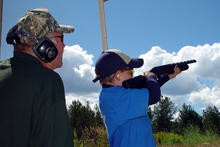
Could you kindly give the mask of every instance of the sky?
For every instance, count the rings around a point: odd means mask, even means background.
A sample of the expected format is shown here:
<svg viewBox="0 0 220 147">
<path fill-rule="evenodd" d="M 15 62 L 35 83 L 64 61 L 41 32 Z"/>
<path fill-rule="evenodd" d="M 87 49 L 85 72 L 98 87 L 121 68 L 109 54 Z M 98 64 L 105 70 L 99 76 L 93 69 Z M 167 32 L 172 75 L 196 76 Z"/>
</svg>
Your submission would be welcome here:
<svg viewBox="0 0 220 147">
<path fill-rule="evenodd" d="M 181 110 L 183 103 L 190 104 L 200 115 L 207 106 L 216 106 L 220 111 L 220 18 L 220 0 L 186 0 L 182 1 L 172 0 L 110 0 L 104 3 L 108 45 L 108 49 L 118 49 L 125 53 L 131 57 L 136 58 L 140 57 L 144 59 L 144 64 L 142 68 L 135 70 L 135 75 L 139 75 L 155 66 L 188 60 L 196 59 L 197 63 L 189 65 L 189 70 L 183 72 L 174 79 L 167 82 L 162 88 L 162 95 L 169 97 L 176 105 Z M 2 60 L 13 56 L 13 50 L 12 46 L 6 44 L 5 39 L 8 31 L 25 13 L 28 9 L 43 8 L 47 8 L 50 12 L 60 24 L 73 25 L 76 30 L 71 34 L 65 34 L 64 40 L 66 45 L 64 53 L 63 63 L 63 67 L 56 70 L 60 75 L 63 80 L 65 89 L 67 106 L 74 100 L 79 100 L 84 104 L 89 100 L 92 107 L 98 102 L 99 92 L 101 88 L 98 83 L 93 84 L 92 79 L 95 77 L 94 70 L 95 63 L 101 52 L 102 48 L 100 25 L 98 4 L 98 0 L 37 0 L 3 0 L 3 14 L 1 55 L 0 59 Z"/>
</svg>

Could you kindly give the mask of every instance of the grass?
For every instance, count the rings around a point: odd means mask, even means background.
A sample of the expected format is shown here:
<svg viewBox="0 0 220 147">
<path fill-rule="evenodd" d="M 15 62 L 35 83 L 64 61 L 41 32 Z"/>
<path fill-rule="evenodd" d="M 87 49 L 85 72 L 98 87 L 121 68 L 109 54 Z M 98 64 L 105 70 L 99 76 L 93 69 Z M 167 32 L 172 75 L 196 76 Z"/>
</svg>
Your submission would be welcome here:
<svg viewBox="0 0 220 147">
<path fill-rule="evenodd" d="M 165 145 L 171 144 L 175 144 L 180 143 L 180 145 L 183 141 L 183 137 L 177 134 L 172 133 L 160 132 L 155 134 L 154 133 L 154 137 L 157 144 L 167 144 Z"/>
<path fill-rule="evenodd" d="M 181 142 L 176 143 L 171 140 L 167 142 L 157 143 L 157 147 L 220 147 L 220 137 L 214 133 L 210 131 L 201 132 L 198 128 L 192 126 L 185 130 L 183 137 L 182 135 L 182 139 Z M 169 133 L 167 133 L 167 137 L 169 138 Z"/>
<path fill-rule="evenodd" d="M 184 133 L 182 136 L 177 134 L 161 132 L 154 134 L 155 140 L 157 144 L 157 147 L 220 147 L 220 137 L 214 133 L 210 131 L 201 132 L 198 128 L 194 127 L 189 127 Z M 77 147 L 109 147 L 107 138 L 107 134 L 106 131 L 104 127 L 101 127 L 97 128 L 85 129 L 84 131 L 81 139 L 74 139 L 74 146 Z"/>
<path fill-rule="evenodd" d="M 185 132 L 183 138 L 184 136 L 184 144 L 186 145 L 190 145 L 194 146 L 198 144 L 205 146 L 205 145 L 208 146 L 212 144 L 216 144 L 217 145 L 218 143 L 220 147 L 220 140 L 219 136 L 214 133 L 210 131 L 201 132 L 198 128 L 193 127 L 189 127 Z"/>
</svg>

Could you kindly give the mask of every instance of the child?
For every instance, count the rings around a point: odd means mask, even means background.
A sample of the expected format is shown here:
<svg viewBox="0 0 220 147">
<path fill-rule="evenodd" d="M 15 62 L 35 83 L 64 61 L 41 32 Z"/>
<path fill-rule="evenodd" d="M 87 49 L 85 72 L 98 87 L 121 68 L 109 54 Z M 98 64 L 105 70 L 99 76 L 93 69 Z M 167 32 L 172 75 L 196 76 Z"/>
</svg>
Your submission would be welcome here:
<svg viewBox="0 0 220 147">
<path fill-rule="evenodd" d="M 176 75 L 180 73 L 180 69 L 176 66 L 174 70 L 174 74 L 166 75 L 158 80 L 156 76 L 152 73 L 148 72 L 144 72 L 147 88 L 133 89 L 127 89 L 122 86 L 122 83 L 132 78 L 133 76 L 133 68 L 140 68 L 143 64 L 143 59 L 136 58 L 132 58 L 132 59 L 120 51 L 115 49 L 103 51 L 98 59 L 95 66 L 96 77 L 93 82 L 99 81 L 102 87 L 102 89 L 100 93 L 99 102 L 100 109 L 103 116 L 107 128 L 108 136 L 110 147 L 152 147 L 156 146 L 153 135 L 149 117 L 147 113 L 148 109 L 148 105 L 155 103 L 160 99 L 161 94 L 160 90 L 160 86 L 170 79 L 175 77 Z"/>
</svg>

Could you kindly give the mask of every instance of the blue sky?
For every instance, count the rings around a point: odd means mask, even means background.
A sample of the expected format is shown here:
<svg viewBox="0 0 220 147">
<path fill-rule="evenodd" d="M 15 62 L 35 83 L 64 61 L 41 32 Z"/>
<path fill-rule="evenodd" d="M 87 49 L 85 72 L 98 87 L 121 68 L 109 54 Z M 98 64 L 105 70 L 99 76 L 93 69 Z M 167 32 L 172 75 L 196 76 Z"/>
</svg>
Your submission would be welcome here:
<svg viewBox="0 0 220 147">
<path fill-rule="evenodd" d="M 185 72 L 175 79 L 167 83 L 162 89 L 163 94 L 171 97 L 174 102 L 180 107 L 184 102 L 192 105 L 197 111 L 201 113 L 203 108 L 209 105 L 215 105 L 220 109 L 220 78 L 219 74 L 220 68 L 220 8 L 220 0 L 186 0 L 182 1 L 172 0 L 138 0 L 134 1 L 118 0 L 110 0 L 104 3 L 105 11 L 107 32 L 108 48 L 114 48 L 119 49 L 127 54 L 131 57 L 140 57 L 144 58 L 145 64 L 142 69 L 137 70 L 135 74 L 141 74 L 144 70 L 148 70 L 154 66 L 174 62 L 191 59 L 195 59 L 199 62 L 190 66 L 190 70 Z M 66 24 L 75 26 L 75 33 L 65 35 L 66 50 L 64 54 L 64 64 L 63 68 L 57 70 L 60 74 L 64 81 L 68 105 L 74 99 L 79 99 L 82 101 L 90 100 L 92 104 L 97 103 L 100 86 L 91 82 L 94 76 L 93 70 L 95 61 L 102 50 L 98 3 L 98 0 L 64 0 L 60 1 L 48 0 L 4 0 L 3 5 L 2 43 L 1 52 L 1 59 L 11 58 L 13 51 L 12 47 L 6 44 L 5 39 L 8 30 L 23 16 L 27 9 L 42 8 L 47 8 L 60 24 Z"/>
</svg>

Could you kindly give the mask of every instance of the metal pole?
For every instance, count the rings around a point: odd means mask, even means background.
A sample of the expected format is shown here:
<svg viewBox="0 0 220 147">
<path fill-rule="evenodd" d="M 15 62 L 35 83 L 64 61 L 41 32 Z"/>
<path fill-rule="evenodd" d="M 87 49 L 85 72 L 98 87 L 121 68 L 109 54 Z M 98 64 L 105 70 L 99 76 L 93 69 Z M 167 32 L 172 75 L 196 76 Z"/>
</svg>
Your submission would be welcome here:
<svg viewBox="0 0 220 147">
<path fill-rule="evenodd" d="M 100 19 L 101 31 L 102 43 L 102 47 L 103 51 L 104 51 L 108 49 L 107 40 L 106 26 L 105 21 L 104 5 L 104 1 L 105 2 L 109 0 L 98 0 L 99 6 Z"/>
<path fill-rule="evenodd" d="M 3 8 L 3 0 L 0 0 L 0 58 L 1 56 L 1 42 L 2 34 L 1 36 L 2 32 L 2 22 Z"/>
</svg>

